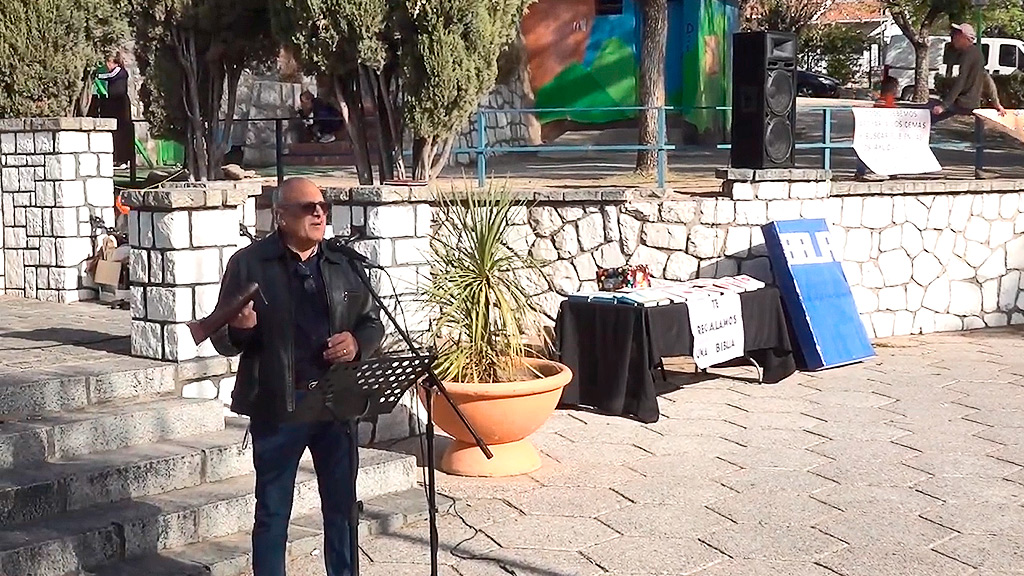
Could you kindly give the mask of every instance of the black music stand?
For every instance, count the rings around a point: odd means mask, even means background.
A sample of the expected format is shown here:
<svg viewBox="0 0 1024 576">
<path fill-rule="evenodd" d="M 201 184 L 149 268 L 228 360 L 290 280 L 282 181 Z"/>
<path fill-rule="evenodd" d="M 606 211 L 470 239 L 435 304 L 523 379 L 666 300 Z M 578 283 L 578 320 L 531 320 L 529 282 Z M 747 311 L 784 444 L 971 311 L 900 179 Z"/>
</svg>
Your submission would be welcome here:
<svg viewBox="0 0 1024 576">
<path fill-rule="evenodd" d="M 341 421 L 384 415 L 393 411 L 404 394 L 427 375 L 435 358 L 431 355 L 411 355 L 386 357 L 359 362 L 337 364 L 331 367 L 328 372 L 318 383 L 324 396 L 325 405 L 335 419 Z M 361 503 L 357 500 L 349 516 L 350 546 L 353 575 L 359 576 L 359 557 L 358 534 Z M 358 466 L 358 426 L 352 431 L 353 441 L 350 465 L 353 476 L 352 481 L 354 490 Z"/>
</svg>

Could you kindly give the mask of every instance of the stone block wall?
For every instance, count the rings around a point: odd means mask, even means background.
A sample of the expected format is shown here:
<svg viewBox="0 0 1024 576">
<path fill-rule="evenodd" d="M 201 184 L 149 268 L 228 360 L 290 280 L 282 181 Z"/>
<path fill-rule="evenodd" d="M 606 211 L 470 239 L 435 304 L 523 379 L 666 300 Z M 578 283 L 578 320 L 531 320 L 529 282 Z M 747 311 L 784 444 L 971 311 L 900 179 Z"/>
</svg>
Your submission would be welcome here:
<svg viewBox="0 0 1024 576">
<path fill-rule="evenodd" d="M 132 207 L 129 219 L 131 302 L 132 321 L 131 332 L 132 354 L 144 357 L 173 361 L 218 355 L 209 341 L 196 347 L 187 326 L 188 321 L 203 318 L 212 312 L 217 302 L 221 278 L 228 260 L 241 247 L 250 243 L 240 232 L 249 198 L 260 193 L 260 185 L 247 182 L 210 182 L 206 183 L 167 183 L 159 188 L 142 191 L 130 191 L 125 194 L 125 203 Z"/>
<path fill-rule="evenodd" d="M 978 182 L 913 182 L 855 186 L 828 182 L 789 182 L 727 183 L 726 189 L 738 190 L 738 198 L 689 198 L 672 194 L 661 196 L 648 191 L 604 190 L 536 193 L 536 203 L 516 221 L 516 244 L 544 263 L 543 273 L 524 278 L 552 323 L 564 295 L 580 290 L 596 290 L 596 268 L 645 263 L 655 277 L 676 280 L 744 273 L 770 282 L 773 278 L 760 226 L 771 221 L 822 217 L 832 229 L 832 246 L 843 267 L 869 335 L 877 337 L 956 330 L 1024 323 L 1024 278 L 1024 181 Z"/>
<path fill-rule="evenodd" d="M 479 107 L 480 112 L 474 113 L 457 137 L 454 145 L 456 149 L 472 149 L 478 146 L 479 127 L 477 114 L 483 114 L 485 127 L 485 143 L 490 148 L 498 148 L 529 145 L 530 141 L 531 124 L 537 124 L 530 113 L 514 112 L 510 110 L 529 108 L 530 104 L 525 97 L 525 89 L 522 78 L 517 75 L 510 83 L 497 85 L 492 91 L 481 100 Z M 452 154 L 452 163 L 458 165 L 467 165 L 476 161 L 476 152 L 464 151 Z"/>
<path fill-rule="evenodd" d="M 96 237 L 104 233 L 91 224 L 92 217 L 99 217 L 107 227 L 114 224 L 113 144 L 112 133 L 116 126 L 114 120 L 85 118 L 44 118 L 40 119 L 0 119 L 0 268 L 0 288 L 9 294 L 56 302 L 69 302 L 94 298 L 96 294 L 85 273 L 85 262 L 94 255 L 99 246 Z"/>
</svg>

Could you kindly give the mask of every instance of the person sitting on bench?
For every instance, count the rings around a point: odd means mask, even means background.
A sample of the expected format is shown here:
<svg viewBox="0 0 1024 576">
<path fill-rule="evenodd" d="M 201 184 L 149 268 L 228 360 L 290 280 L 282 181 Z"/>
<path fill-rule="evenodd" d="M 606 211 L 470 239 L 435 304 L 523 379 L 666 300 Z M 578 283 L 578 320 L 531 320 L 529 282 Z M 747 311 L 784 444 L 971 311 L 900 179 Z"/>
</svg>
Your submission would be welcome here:
<svg viewBox="0 0 1024 576">
<path fill-rule="evenodd" d="M 931 109 L 933 125 L 956 115 L 972 115 L 974 109 L 980 107 L 983 96 L 987 96 L 994 102 L 994 107 L 1002 116 L 1006 113 L 999 101 L 994 82 L 985 67 L 985 57 L 977 44 L 975 29 L 969 24 L 952 24 L 951 43 L 959 54 L 959 72 L 953 84 L 941 102 L 936 100 L 929 103 Z"/>
<path fill-rule="evenodd" d="M 329 143 L 336 141 L 336 134 L 342 127 L 342 119 L 340 111 L 330 103 L 315 96 L 307 90 L 302 92 L 300 96 L 300 108 L 298 112 L 302 118 L 313 139 L 322 143 Z"/>
</svg>

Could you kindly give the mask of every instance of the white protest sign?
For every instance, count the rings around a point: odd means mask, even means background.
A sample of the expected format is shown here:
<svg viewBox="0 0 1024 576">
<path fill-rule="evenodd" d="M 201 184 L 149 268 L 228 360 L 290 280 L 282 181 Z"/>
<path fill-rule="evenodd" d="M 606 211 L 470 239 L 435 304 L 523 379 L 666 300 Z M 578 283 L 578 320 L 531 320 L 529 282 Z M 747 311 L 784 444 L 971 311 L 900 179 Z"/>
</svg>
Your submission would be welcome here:
<svg viewBox="0 0 1024 576">
<path fill-rule="evenodd" d="M 875 173 L 880 175 L 936 173 L 942 169 L 929 146 L 931 123 L 931 112 L 927 109 L 903 108 L 888 109 L 874 108 L 854 108 L 855 125 L 854 134 L 854 149 L 862 161 Z"/>
<path fill-rule="evenodd" d="M 722 295 L 691 301 L 688 306 L 690 325 L 693 336 L 693 358 L 696 365 L 703 369 L 744 355 L 744 334 L 739 293 L 731 293 Z"/>
</svg>

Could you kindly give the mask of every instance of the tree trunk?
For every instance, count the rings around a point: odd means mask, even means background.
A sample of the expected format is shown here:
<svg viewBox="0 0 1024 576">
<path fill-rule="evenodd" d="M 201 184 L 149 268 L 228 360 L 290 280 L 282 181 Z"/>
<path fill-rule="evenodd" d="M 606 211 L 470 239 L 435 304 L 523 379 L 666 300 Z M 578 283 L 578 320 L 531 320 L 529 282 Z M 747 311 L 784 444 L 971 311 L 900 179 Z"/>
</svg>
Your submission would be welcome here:
<svg viewBox="0 0 1024 576">
<path fill-rule="evenodd" d="M 208 173 L 207 154 L 202 109 L 200 103 L 199 90 L 198 64 L 196 59 L 195 38 L 193 32 L 172 29 L 172 38 L 177 48 L 175 52 L 183 72 L 183 100 L 189 121 L 189 130 L 191 135 L 189 145 L 186 149 L 191 155 L 189 163 L 193 168 L 190 175 L 191 180 L 197 178 L 203 181 L 208 180 Z"/>
<path fill-rule="evenodd" d="M 658 120 L 659 110 L 665 103 L 665 65 L 667 34 L 667 0 L 643 0 L 642 5 L 642 23 L 643 27 L 639 76 L 639 104 L 645 109 L 640 111 L 639 132 L 639 146 L 654 146 L 658 144 L 659 130 Z M 650 175 L 656 171 L 658 153 L 654 150 L 641 150 L 637 152 L 636 173 Z"/>
<path fill-rule="evenodd" d="M 428 137 L 416 137 L 413 143 L 413 177 L 414 181 L 425 182 L 429 180 L 432 166 L 432 160 L 434 153 L 434 146 L 433 139 Z"/>
<path fill-rule="evenodd" d="M 392 134 L 387 108 L 382 90 L 379 73 L 361 64 L 360 69 L 368 89 L 372 92 L 376 105 L 376 112 L 378 120 L 378 128 L 375 141 L 378 150 L 379 172 L 381 182 L 394 180 L 394 159 L 395 155 Z"/>
<path fill-rule="evenodd" d="M 929 89 L 928 85 L 929 71 L 928 53 L 929 51 L 928 38 L 925 34 L 923 43 L 917 42 L 913 43 L 915 54 L 914 101 L 920 103 L 927 102 L 929 95 Z"/>
<path fill-rule="evenodd" d="M 226 94 L 227 98 L 225 118 L 221 127 L 225 138 L 210 157 L 210 173 L 220 176 L 225 156 L 231 150 L 235 108 L 237 101 L 237 92 L 243 68 L 233 64 L 226 67 Z M 220 105 L 219 99 L 215 106 L 219 115 Z"/>
<path fill-rule="evenodd" d="M 433 158 L 429 175 L 431 180 L 436 179 L 444 168 L 448 164 L 455 140 L 456 136 L 451 134 L 445 141 L 441 149 L 440 153 Z"/>
<path fill-rule="evenodd" d="M 336 96 L 341 108 L 343 119 L 352 145 L 358 179 L 361 185 L 373 185 L 373 170 L 368 151 L 365 126 L 365 116 L 362 104 L 362 98 L 358 73 L 357 71 L 353 77 L 334 76 L 333 80 Z"/>
</svg>

